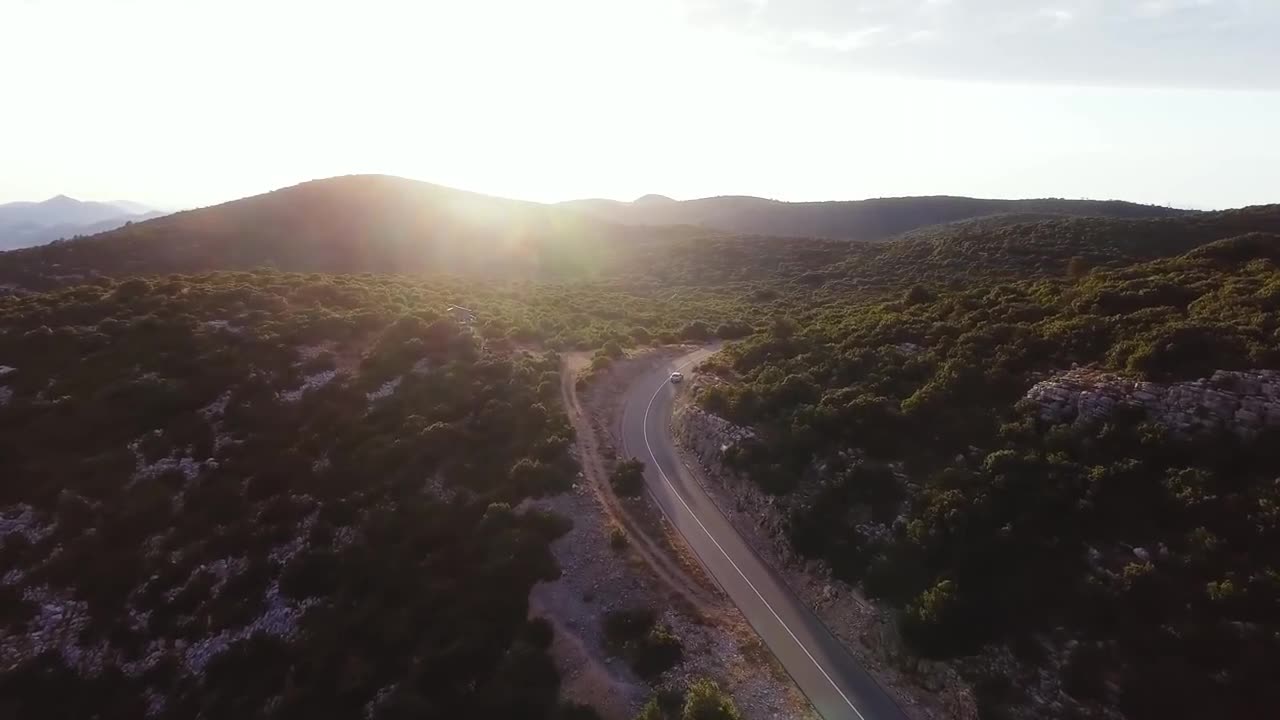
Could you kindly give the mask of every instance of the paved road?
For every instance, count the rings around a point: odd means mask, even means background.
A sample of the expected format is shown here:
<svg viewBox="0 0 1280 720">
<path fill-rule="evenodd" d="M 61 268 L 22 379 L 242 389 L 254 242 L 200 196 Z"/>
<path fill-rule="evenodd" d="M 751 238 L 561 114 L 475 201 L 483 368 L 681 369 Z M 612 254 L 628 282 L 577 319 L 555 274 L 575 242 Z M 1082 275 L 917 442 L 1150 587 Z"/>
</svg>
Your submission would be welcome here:
<svg viewBox="0 0 1280 720">
<path fill-rule="evenodd" d="M 704 349 L 682 357 L 641 377 L 626 392 L 622 427 L 624 454 L 644 460 L 647 485 L 671 522 L 678 528 L 709 572 L 738 607 L 825 720 L 905 720 L 905 714 L 859 665 L 810 611 L 792 593 L 741 538 L 679 460 L 670 431 L 673 389 L 667 378 L 676 369 L 686 370 L 712 353 Z"/>
</svg>

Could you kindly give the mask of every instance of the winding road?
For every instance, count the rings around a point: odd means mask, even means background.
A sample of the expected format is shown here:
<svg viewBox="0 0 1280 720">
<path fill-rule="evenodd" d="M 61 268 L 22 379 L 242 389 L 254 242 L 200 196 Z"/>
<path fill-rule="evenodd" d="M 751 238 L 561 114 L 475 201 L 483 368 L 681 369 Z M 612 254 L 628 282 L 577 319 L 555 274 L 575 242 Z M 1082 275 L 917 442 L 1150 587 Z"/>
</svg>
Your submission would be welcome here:
<svg viewBox="0 0 1280 720">
<path fill-rule="evenodd" d="M 669 430 L 675 392 L 668 379 L 671 372 L 685 369 L 707 358 L 714 350 L 703 349 L 673 360 L 640 377 L 626 392 L 621 429 L 624 454 L 643 460 L 648 488 L 669 520 L 678 529 L 703 564 L 757 632 L 825 720 L 905 720 L 906 715 L 850 655 L 822 623 L 743 540 L 682 463 Z"/>
</svg>

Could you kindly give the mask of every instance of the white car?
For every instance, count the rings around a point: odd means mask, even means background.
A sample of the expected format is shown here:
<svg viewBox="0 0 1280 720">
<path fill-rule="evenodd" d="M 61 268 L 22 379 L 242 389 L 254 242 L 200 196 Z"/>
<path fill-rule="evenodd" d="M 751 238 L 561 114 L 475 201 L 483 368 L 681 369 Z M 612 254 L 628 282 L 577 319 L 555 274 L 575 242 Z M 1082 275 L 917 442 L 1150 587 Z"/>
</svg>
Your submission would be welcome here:
<svg viewBox="0 0 1280 720">
<path fill-rule="evenodd" d="M 670 382 L 674 384 L 678 384 L 684 380 L 684 375 L 679 372 L 673 372 L 670 376 Z"/>
</svg>

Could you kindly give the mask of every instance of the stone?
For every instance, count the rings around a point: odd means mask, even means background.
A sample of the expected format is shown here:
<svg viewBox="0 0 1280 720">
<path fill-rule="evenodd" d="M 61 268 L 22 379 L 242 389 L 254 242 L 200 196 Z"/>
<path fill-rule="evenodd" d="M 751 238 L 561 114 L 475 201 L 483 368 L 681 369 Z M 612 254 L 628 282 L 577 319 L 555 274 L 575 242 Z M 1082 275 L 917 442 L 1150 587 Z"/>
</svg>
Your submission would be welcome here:
<svg viewBox="0 0 1280 720">
<path fill-rule="evenodd" d="M 1280 426 L 1280 374 L 1272 370 L 1216 371 L 1208 379 L 1170 383 L 1139 381 L 1090 368 L 1074 368 L 1035 383 L 1026 394 L 1026 399 L 1039 407 L 1037 414 L 1043 421 L 1056 424 L 1071 422 L 1086 423 L 1105 420 L 1120 406 L 1141 408 L 1148 418 L 1178 432 L 1203 432 L 1223 428 L 1244 435 L 1253 433 L 1264 424 Z"/>
</svg>

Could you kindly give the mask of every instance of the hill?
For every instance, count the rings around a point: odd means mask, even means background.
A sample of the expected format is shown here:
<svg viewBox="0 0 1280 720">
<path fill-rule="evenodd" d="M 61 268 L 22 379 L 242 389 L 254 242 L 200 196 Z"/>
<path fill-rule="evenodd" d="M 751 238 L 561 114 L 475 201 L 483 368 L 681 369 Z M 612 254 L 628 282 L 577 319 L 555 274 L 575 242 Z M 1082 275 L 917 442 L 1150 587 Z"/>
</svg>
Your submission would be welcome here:
<svg viewBox="0 0 1280 720">
<path fill-rule="evenodd" d="M 1031 212 L 1005 213 L 924 228 L 885 242 L 733 235 L 687 226 L 621 226 L 557 206 L 501 199 L 388 176 L 349 176 L 311 182 L 215 206 L 175 214 L 91 237 L 0 255 L 0 285 L 37 290 L 94 278 L 264 268 L 306 272 L 458 273 L 490 278 L 546 280 L 609 278 L 634 285 L 659 284 L 702 285 L 731 282 L 774 282 L 799 279 L 810 287 L 832 282 L 842 293 L 855 288 L 895 287 L 903 281 L 962 282 L 970 273 L 1009 277 L 1059 275 L 1075 257 L 1090 266 L 1105 267 L 1175 254 L 1200 244 L 1247 231 L 1276 231 L 1276 209 L 1267 207 L 1156 218 L 1066 218 Z M 643 199 L 645 205 L 666 206 L 680 203 L 656 196 Z"/>
<path fill-rule="evenodd" d="M 1058 220 L 957 237 L 884 243 L 879 256 L 847 259 L 828 271 L 820 292 L 791 291 L 810 302 L 728 350 L 708 368 L 720 378 L 700 395 L 705 409 L 754 429 L 754 439 L 731 449 L 725 460 L 782 511 L 778 529 L 790 547 L 898 613 L 900 630 L 914 652 L 952 660 L 975 684 L 983 717 L 1268 717 L 1280 706 L 1276 686 L 1257 670 L 1280 662 L 1280 486 L 1274 481 L 1280 471 L 1280 383 L 1274 370 L 1280 362 L 1280 206 L 1169 220 Z M 881 283 L 879 295 L 856 294 L 844 280 L 855 277 Z M 1069 260 L 1083 255 L 1098 264 L 1091 269 Z"/>
<path fill-rule="evenodd" d="M 983 217 L 1010 214 L 1034 215 L 1042 217 L 1085 216 L 1120 218 L 1170 217 L 1185 215 L 1188 211 L 1126 202 L 1052 199 L 1020 200 L 994 200 L 944 196 L 871 199 L 858 201 L 806 202 L 785 202 L 749 196 L 727 196 L 678 201 L 655 195 L 648 195 L 630 203 L 598 199 L 570 201 L 559 205 L 613 222 L 636 225 L 693 225 L 729 233 L 793 237 L 810 237 L 870 241 L 881 240 L 922 227 Z"/>
<path fill-rule="evenodd" d="M 694 237 L 632 249 L 638 257 L 629 266 L 643 269 L 642 276 L 660 284 L 699 285 L 729 282 L 782 283 L 782 293 L 819 291 L 822 299 L 840 303 L 888 292 L 897 292 L 913 284 L 952 286 L 1034 279 L 1058 279 L 1095 269 L 1118 268 L 1140 262 L 1176 256 L 1208 243 L 1251 232 L 1280 233 L 1280 204 L 1165 218 L 1133 219 L 1101 218 L 1043 218 L 1035 215 L 1007 215 L 935 226 L 882 242 L 868 242 L 750 236 Z"/>
<path fill-rule="evenodd" d="M 162 216 L 166 213 L 138 204 L 124 201 L 109 203 L 81 201 L 62 195 L 40 202 L 19 202 L 0 204 L 0 251 L 34 246 L 65 238 L 95 234 L 119 227 L 129 222 L 136 222 Z"/>
<path fill-rule="evenodd" d="M 349 176 L 314 181 L 210 207 L 186 211 L 79 240 L 7 254 L 0 258 L 0 281 L 33 288 L 100 275 L 114 276 L 270 267 L 300 272 L 443 272 L 530 278 L 590 275 L 608 261 L 607 248 L 614 243 L 679 234 L 669 229 L 621 227 L 560 208 L 487 196 L 389 176 Z"/>
<path fill-rule="evenodd" d="M 1280 204 L 1165 218 L 1062 218 L 1010 224 L 1000 220 L 978 220 L 924 229 L 888 242 L 862 245 L 844 260 L 822 271 L 821 278 L 855 286 L 898 287 L 911 281 L 955 285 L 970 284 L 979 279 L 1010 280 L 1065 277 L 1070 271 L 1081 272 L 1096 268 L 1115 268 L 1146 261 L 1176 256 L 1207 243 L 1251 232 L 1280 233 Z"/>
</svg>

